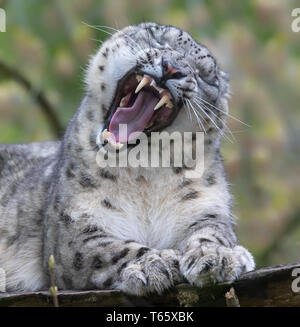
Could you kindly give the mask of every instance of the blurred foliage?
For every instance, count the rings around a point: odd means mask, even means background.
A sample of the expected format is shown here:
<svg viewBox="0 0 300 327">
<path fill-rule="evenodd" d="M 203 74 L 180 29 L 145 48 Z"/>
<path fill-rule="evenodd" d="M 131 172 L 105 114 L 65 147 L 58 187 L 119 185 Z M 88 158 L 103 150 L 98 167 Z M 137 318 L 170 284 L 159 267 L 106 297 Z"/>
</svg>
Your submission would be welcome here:
<svg viewBox="0 0 300 327">
<path fill-rule="evenodd" d="M 299 212 L 300 200 L 299 177 L 300 135 L 299 131 L 300 119 L 299 107 L 300 103 L 300 33 L 293 33 L 291 29 L 291 10 L 297 6 L 297 1 L 267 0 L 229 0 L 225 1 L 175 0 L 155 0 L 149 1 L 127 0 L 62 0 L 0 0 L 0 7 L 5 8 L 7 15 L 7 33 L 0 33 L 0 59 L 16 69 L 29 79 L 36 89 L 43 91 L 55 109 L 61 123 L 65 126 L 76 110 L 84 93 L 83 75 L 90 55 L 96 52 L 100 42 L 108 37 L 104 32 L 88 27 L 85 23 L 92 25 L 105 25 L 118 28 L 143 21 L 152 21 L 178 26 L 190 32 L 195 38 L 209 47 L 215 55 L 223 70 L 230 72 L 232 84 L 231 114 L 249 125 L 248 127 L 232 119 L 228 121 L 236 140 L 232 143 L 224 140 L 223 149 L 226 167 L 235 199 L 234 210 L 238 220 L 238 233 L 240 241 L 254 253 L 259 265 L 277 264 L 300 260 L 300 219 Z M 32 97 L 17 83 L 6 78 L 0 73 L 0 143 L 41 141 L 55 138 L 47 120 Z"/>
</svg>

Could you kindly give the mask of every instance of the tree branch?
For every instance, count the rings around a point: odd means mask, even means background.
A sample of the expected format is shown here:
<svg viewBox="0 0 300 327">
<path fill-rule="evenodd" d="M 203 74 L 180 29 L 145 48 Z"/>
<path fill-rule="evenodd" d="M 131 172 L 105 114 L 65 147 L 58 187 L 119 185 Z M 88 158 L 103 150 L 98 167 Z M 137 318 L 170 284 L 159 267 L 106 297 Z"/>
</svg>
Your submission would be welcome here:
<svg viewBox="0 0 300 327">
<path fill-rule="evenodd" d="M 226 305 L 229 307 L 240 307 L 239 301 L 235 293 L 235 291 L 233 287 L 231 287 L 229 291 L 226 294 L 225 292 Z"/>
<path fill-rule="evenodd" d="M 48 120 L 52 131 L 56 137 L 61 137 L 61 134 L 64 129 L 61 124 L 56 114 L 54 109 L 42 91 L 35 89 L 30 81 L 18 71 L 14 68 L 7 65 L 7 64 L 0 60 L 0 70 L 4 75 L 20 84 L 30 95 L 37 103 L 39 107 Z"/>
<path fill-rule="evenodd" d="M 226 283 L 210 286 L 203 288 L 199 288 L 186 284 L 182 284 L 175 287 L 161 296 L 155 295 L 150 295 L 147 297 L 130 296 L 117 290 L 61 291 L 57 293 L 60 306 L 100 306 L 104 307 L 108 306 L 112 307 L 127 306 L 182 306 L 186 307 L 197 306 L 224 306 L 228 305 L 228 300 L 226 304 L 225 295 L 233 286 L 236 294 L 233 306 L 238 306 L 237 297 L 240 306 L 296 306 L 300 307 L 300 292 L 293 292 L 291 287 L 293 281 L 296 277 L 292 277 L 292 271 L 296 268 L 300 268 L 300 262 L 294 264 L 277 266 L 264 268 L 242 275 L 234 284 Z M 42 292 L 24 293 L 17 293 L 13 294 L 5 293 L 0 293 L 0 306 L 53 306 L 51 293 L 47 291 Z M 232 293 L 229 297 L 232 299 Z"/>
</svg>

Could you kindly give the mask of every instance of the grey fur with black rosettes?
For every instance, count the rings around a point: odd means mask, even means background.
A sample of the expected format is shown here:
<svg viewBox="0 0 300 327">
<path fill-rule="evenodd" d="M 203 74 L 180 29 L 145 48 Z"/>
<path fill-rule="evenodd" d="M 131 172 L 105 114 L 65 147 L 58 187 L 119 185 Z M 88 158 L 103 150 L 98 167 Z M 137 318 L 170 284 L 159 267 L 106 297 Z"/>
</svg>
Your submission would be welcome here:
<svg viewBox="0 0 300 327">
<path fill-rule="evenodd" d="M 86 76 L 86 94 L 79 109 L 70 122 L 61 141 L 18 145 L 0 145 L 0 267 L 6 271 L 7 289 L 11 291 L 48 289 L 49 285 L 48 266 L 49 255 L 53 254 L 56 262 L 55 269 L 56 280 L 59 289 L 119 289 L 132 294 L 143 295 L 153 292 L 161 293 L 172 285 L 186 280 L 200 287 L 211 282 L 232 281 L 242 273 L 254 269 L 254 262 L 250 253 L 237 243 L 232 215 L 231 198 L 226 181 L 220 150 L 220 141 L 227 114 L 227 101 L 229 90 L 227 75 L 218 68 L 215 59 L 206 47 L 196 42 L 189 34 L 178 28 L 150 23 L 144 23 L 137 26 L 130 26 L 116 33 L 104 43 L 91 61 Z M 186 104 L 166 131 L 195 132 L 205 130 L 205 168 L 201 179 L 186 178 L 187 167 L 151 168 L 100 168 L 96 161 L 98 150 L 97 139 L 114 96 L 118 80 L 128 71 L 135 66 L 160 79 L 162 73 L 161 62 L 162 56 L 180 70 L 184 78 L 165 81 L 176 102 Z M 203 116 L 201 126 L 191 111 L 188 100 L 195 106 L 196 97 L 203 99 L 209 108 Z"/>
</svg>

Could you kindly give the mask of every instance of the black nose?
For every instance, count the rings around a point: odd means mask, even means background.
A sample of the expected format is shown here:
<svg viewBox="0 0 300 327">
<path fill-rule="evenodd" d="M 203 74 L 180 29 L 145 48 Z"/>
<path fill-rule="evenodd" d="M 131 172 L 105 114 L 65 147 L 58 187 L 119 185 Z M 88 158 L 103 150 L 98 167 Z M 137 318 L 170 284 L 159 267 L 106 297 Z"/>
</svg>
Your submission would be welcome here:
<svg viewBox="0 0 300 327">
<path fill-rule="evenodd" d="M 161 63 L 162 67 L 162 71 L 163 73 L 160 82 L 163 86 L 168 79 L 179 79 L 186 76 L 178 69 L 173 66 L 163 57 L 162 56 L 162 61 Z"/>
</svg>

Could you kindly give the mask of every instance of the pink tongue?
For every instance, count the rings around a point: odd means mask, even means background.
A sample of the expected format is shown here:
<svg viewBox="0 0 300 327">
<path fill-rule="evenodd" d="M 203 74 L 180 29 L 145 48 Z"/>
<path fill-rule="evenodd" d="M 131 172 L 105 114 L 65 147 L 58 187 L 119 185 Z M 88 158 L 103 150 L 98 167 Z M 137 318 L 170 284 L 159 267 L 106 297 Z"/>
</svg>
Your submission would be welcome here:
<svg viewBox="0 0 300 327">
<path fill-rule="evenodd" d="M 141 133 L 144 130 L 151 118 L 154 113 L 154 106 L 158 103 L 159 99 L 149 92 L 140 91 L 132 107 L 128 107 L 118 108 L 111 119 L 109 127 L 109 131 L 114 134 L 117 142 L 127 142 L 137 137 L 139 134 L 130 135 L 135 132 Z M 119 124 L 127 124 L 127 133 L 123 131 L 124 130 L 119 131 Z"/>
</svg>

